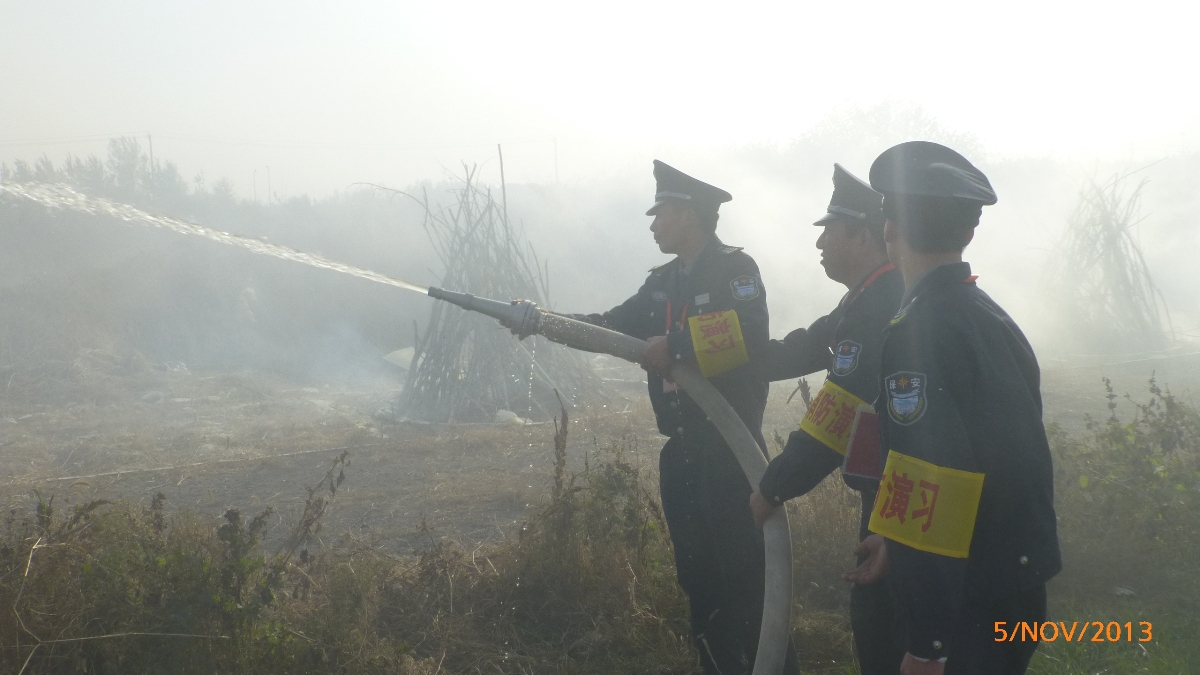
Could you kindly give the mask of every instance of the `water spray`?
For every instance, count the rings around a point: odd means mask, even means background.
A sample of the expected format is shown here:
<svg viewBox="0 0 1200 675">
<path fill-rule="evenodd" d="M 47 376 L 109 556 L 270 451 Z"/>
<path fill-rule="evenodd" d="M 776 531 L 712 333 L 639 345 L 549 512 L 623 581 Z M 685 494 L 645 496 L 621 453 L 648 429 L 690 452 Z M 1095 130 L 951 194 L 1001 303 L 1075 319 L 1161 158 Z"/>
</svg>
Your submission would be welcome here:
<svg viewBox="0 0 1200 675">
<path fill-rule="evenodd" d="M 541 309 L 530 300 L 503 302 L 459 292 L 422 286 L 262 240 L 229 233 L 174 218 L 150 214 L 135 207 L 106 199 L 87 196 L 65 185 L 0 183 L 0 191 L 35 202 L 51 209 L 65 208 L 201 237 L 257 253 L 329 270 L 420 293 L 499 320 L 521 338 L 536 334 L 569 347 L 610 355 L 637 363 L 647 345 L 645 341 Z M 785 508 L 776 509 L 763 526 L 766 561 L 764 607 L 754 675 L 777 675 L 782 672 L 790 633 L 792 566 L 790 530 Z M 680 363 L 673 365 L 669 375 L 700 406 L 732 450 L 751 485 L 758 485 L 768 463 L 755 439 L 732 407 L 696 368 Z"/>
</svg>

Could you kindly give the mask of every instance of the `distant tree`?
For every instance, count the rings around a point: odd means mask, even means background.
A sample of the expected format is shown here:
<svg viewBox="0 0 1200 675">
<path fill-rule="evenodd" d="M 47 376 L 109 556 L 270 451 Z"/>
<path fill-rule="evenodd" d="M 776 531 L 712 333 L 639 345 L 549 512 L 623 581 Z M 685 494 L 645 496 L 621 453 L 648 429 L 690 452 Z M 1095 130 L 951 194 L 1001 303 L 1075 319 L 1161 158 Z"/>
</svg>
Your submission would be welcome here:
<svg viewBox="0 0 1200 675">
<path fill-rule="evenodd" d="M 14 165 L 12 173 L 12 180 L 16 182 L 28 182 L 33 180 L 33 172 L 26 161 L 18 159 L 14 161 Z"/>
<path fill-rule="evenodd" d="M 50 183 L 59 182 L 60 178 L 60 174 L 49 157 L 44 154 L 36 160 L 33 171 L 35 180 Z"/>
<path fill-rule="evenodd" d="M 136 139 L 131 137 L 121 137 L 109 140 L 107 165 L 112 185 L 117 196 L 129 199 L 137 196 L 146 186 L 148 175 L 148 160 Z"/>
<path fill-rule="evenodd" d="M 87 192 L 94 193 L 107 193 L 109 186 L 109 180 L 105 166 L 95 155 L 91 155 L 85 160 L 68 155 L 63 165 L 62 172 L 66 181 Z"/>
<path fill-rule="evenodd" d="M 177 167 L 173 162 L 167 161 L 156 166 L 155 170 L 154 181 L 155 196 L 156 200 L 169 204 L 181 205 L 189 196 L 188 185 L 179 172 Z"/>
</svg>

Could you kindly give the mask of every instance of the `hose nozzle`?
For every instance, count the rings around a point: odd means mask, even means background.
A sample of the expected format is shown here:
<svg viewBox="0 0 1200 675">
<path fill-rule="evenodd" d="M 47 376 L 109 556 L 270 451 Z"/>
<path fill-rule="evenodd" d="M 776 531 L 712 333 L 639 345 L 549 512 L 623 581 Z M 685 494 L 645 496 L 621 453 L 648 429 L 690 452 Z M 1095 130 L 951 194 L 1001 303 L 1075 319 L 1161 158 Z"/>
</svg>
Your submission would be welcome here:
<svg viewBox="0 0 1200 675">
<path fill-rule="evenodd" d="M 468 293 L 456 292 L 430 286 L 428 290 L 429 296 L 458 306 L 470 311 L 482 313 L 498 320 L 521 338 L 536 333 L 540 322 L 541 313 L 536 304 L 527 300 L 519 300 L 509 303 L 478 297 Z"/>
</svg>

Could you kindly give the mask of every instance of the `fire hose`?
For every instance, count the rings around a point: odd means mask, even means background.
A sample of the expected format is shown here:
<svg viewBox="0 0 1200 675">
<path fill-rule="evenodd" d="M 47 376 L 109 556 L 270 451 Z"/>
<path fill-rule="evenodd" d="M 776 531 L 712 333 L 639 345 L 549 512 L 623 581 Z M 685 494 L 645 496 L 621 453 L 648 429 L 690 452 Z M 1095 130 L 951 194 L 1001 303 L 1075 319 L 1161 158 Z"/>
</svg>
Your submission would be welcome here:
<svg viewBox="0 0 1200 675">
<path fill-rule="evenodd" d="M 500 320 L 521 337 L 538 334 L 554 342 L 578 349 L 607 354 L 636 363 L 648 343 L 642 340 L 597 326 L 545 311 L 528 301 L 502 302 L 438 288 L 429 288 L 427 295 Z M 785 508 L 779 508 L 764 522 L 765 572 L 764 605 L 754 675 L 777 675 L 782 672 L 790 633 L 791 583 L 792 560 L 790 531 Z M 731 406 L 697 369 L 687 364 L 677 363 L 670 370 L 670 378 L 698 404 L 729 446 L 751 485 L 757 485 L 767 466 L 767 461 L 755 439 Z"/>
</svg>

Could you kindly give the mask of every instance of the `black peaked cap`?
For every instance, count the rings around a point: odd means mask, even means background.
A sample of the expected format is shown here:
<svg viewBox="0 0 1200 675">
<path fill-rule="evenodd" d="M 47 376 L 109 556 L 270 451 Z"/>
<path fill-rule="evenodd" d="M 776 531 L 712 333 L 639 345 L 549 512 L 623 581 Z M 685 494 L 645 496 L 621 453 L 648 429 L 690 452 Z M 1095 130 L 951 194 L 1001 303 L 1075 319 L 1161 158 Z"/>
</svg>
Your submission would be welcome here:
<svg viewBox="0 0 1200 675">
<path fill-rule="evenodd" d="M 952 198 L 973 201 L 987 206 L 997 203 L 997 197 L 987 177 L 959 153 L 943 145 L 926 141 L 910 141 L 892 147 L 885 151 L 874 161 L 869 174 L 871 187 L 884 194 L 910 195 Z"/>
<path fill-rule="evenodd" d="M 835 164 L 833 176 L 834 191 L 826 214 L 813 223 L 821 227 L 831 221 L 843 221 L 858 224 L 878 226 L 883 224 L 882 204 L 883 196 L 869 185 L 846 170 L 839 164 Z"/>
<path fill-rule="evenodd" d="M 656 180 L 655 204 L 647 211 L 646 215 L 653 215 L 659 206 L 669 199 L 689 203 L 701 208 L 707 207 L 715 210 L 722 203 L 732 201 L 732 195 L 724 190 L 698 180 L 658 160 L 653 161 L 653 174 Z"/>
</svg>

